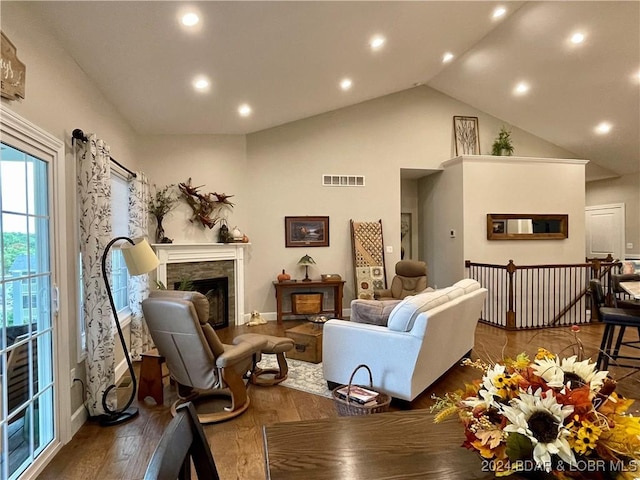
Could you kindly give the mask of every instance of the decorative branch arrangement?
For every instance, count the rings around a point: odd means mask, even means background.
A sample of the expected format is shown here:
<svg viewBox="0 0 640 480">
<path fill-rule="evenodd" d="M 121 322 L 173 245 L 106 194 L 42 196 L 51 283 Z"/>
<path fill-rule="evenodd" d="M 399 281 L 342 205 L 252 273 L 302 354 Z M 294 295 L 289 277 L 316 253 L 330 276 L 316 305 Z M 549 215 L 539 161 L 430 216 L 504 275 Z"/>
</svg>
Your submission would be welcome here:
<svg viewBox="0 0 640 480">
<path fill-rule="evenodd" d="M 221 213 L 225 208 L 231 208 L 235 205 L 228 200 L 232 195 L 213 193 L 202 194 L 197 191 L 203 186 L 194 187 L 191 183 L 191 178 L 185 183 L 179 183 L 178 186 L 185 200 L 193 210 L 193 214 L 190 220 L 192 222 L 197 221 L 210 229 L 222 218 Z"/>
<path fill-rule="evenodd" d="M 156 243 L 172 243 L 172 240 L 165 236 L 165 232 L 162 224 L 163 218 L 175 208 L 178 201 L 178 196 L 175 188 L 175 184 L 166 185 L 164 188 L 158 188 L 154 183 L 153 188 L 153 193 L 151 194 L 148 206 L 149 213 L 155 217 L 157 223 L 156 234 Z"/>
</svg>

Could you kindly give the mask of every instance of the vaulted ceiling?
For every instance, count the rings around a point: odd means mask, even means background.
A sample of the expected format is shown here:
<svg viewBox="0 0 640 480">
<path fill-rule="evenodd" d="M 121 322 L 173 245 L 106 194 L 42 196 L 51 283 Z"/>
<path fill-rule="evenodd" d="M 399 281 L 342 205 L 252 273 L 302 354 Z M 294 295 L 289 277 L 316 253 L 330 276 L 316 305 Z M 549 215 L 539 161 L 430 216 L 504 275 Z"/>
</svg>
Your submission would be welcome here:
<svg viewBox="0 0 640 480">
<path fill-rule="evenodd" d="M 572 2 L 441 2 L 215 1 L 193 2 L 157 1 L 57 1 L 29 3 L 35 14 L 41 15 L 61 44 L 137 132 L 147 134 L 250 133 L 424 84 L 551 142 L 618 175 L 640 172 L 640 3 L 636 1 Z M 187 28 L 180 24 L 180 15 L 189 8 L 200 17 L 195 27 Z M 198 92 L 191 85 L 197 75 L 204 75 L 211 84 Z M 383 35 L 387 41 L 376 51 L 368 43 L 374 35 Z M 250 104 L 252 113 L 244 118 L 237 113 L 239 105 Z M 595 128 L 604 121 L 611 125 L 609 133 L 596 133 Z M 346 92 L 338 84 L 348 76 L 353 84 Z M 507 8 L 502 17 L 492 17 L 498 6 Z M 583 42 L 572 43 L 574 33 L 582 33 Z M 520 82 L 526 84 L 527 92 L 513 91 Z M 447 64 L 442 61 L 446 51 L 455 55 Z"/>
</svg>

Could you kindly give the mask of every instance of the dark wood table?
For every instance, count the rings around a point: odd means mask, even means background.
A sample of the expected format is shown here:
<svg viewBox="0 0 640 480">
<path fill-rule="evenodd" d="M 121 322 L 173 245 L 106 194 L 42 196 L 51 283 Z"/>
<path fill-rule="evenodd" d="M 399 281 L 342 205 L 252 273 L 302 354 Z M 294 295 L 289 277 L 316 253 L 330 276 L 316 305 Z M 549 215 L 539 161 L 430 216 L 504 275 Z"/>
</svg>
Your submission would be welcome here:
<svg viewBox="0 0 640 480">
<path fill-rule="evenodd" d="M 344 280 L 338 281 L 297 281 L 273 282 L 276 292 L 277 314 L 277 320 L 278 324 L 282 324 L 283 316 L 292 314 L 292 311 L 283 311 L 283 302 L 285 295 L 293 293 L 298 293 L 315 292 L 319 289 L 333 289 L 333 310 L 322 310 L 319 314 L 330 314 L 332 318 L 342 318 L 342 309 Z"/>
<path fill-rule="evenodd" d="M 368 415 L 283 423 L 263 427 L 267 478 L 274 480 L 314 480 L 318 479 L 335 480 L 339 479 L 362 480 L 398 479 L 402 478 L 452 480 L 495 479 L 494 474 L 486 469 L 482 471 L 483 464 L 478 454 L 461 447 L 464 437 L 463 428 L 454 417 L 438 424 L 433 423 L 433 416 L 427 410 L 410 410 Z M 509 480 L 521 477 L 509 476 Z"/>
</svg>

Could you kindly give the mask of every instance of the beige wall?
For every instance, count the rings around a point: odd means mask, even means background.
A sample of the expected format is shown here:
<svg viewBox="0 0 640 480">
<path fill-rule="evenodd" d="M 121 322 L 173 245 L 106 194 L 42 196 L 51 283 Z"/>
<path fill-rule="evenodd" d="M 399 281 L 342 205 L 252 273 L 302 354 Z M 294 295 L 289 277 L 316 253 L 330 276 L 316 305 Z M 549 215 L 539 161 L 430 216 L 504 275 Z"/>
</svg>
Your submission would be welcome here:
<svg viewBox="0 0 640 480">
<path fill-rule="evenodd" d="M 640 175 L 636 173 L 610 179 L 591 182 L 586 184 L 586 206 L 604 205 L 618 203 L 625 203 L 625 243 L 633 243 L 633 248 L 626 248 L 625 255 L 632 255 L 636 258 L 640 258 Z"/>
<path fill-rule="evenodd" d="M 584 190 L 585 167 L 583 162 L 573 160 L 565 161 L 516 157 L 477 156 L 459 158 L 446 162 L 442 172 L 425 178 L 420 183 L 420 206 L 424 223 L 422 230 L 424 251 L 429 264 L 430 284 L 449 285 L 465 275 L 464 261 L 506 265 L 511 258 L 518 265 L 583 262 L 584 258 L 585 221 L 584 216 Z M 569 239 L 557 240 L 489 241 L 486 237 L 486 217 L 487 213 L 565 213 L 569 215 Z"/>
<path fill-rule="evenodd" d="M 252 238 L 252 233 L 249 223 L 250 214 L 247 198 L 247 192 L 250 188 L 250 173 L 247 168 L 244 135 L 179 135 L 141 136 L 137 145 L 140 162 L 140 169 L 147 174 L 150 185 L 156 184 L 160 188 L 170 184 L 186 183 L 191 177 L 193 186 L 202 186 L 199 191 L 204 194 L 211 192 L 222 193 L 234 196 L 229 200 L 235 204 L 235 208 L 223 210 L 230 230 L 235 226 Z M 219 225 L 210 230 L 199 223 L 189 222 L 193 212 L 185 202 L 179 202 L 175 210 L 170 213 L 163 222 L 166 235 L 177 243 L 198 243 L 217 242 Z M 150 238 L 155 239 L 155 220 L 150 219 Z"/>
<path fill-rule="evenodd" d="M 547 161 L 533 163 L 530 159 L 515 159 L 496 160 L 492 157 L 484 157 L 478 161 L 470 159 L 464 161 L 464 173 L 465 259 L 486 263 L 506 264 L 510 258 L 517 264 L 537 264 L 580 263 L 584 261 L 585 235 L 584 195 L 585 167 L 583 163 L 570 163 Z M 569 237 L 563 240 L 489 241 L 486 237 L 486 213 L 516 213 L 569 214 Z"/>
</svg>

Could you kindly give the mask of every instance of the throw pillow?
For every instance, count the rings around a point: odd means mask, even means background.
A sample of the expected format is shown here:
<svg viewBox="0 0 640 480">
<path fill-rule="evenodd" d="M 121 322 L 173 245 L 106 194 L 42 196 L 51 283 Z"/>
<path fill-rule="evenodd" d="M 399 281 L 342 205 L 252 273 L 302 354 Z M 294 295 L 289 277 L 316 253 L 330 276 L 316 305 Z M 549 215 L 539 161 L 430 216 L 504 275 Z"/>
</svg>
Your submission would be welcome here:
<svg viewBox="0 0 640 480">
<path fill-rule="evenodd" d="M 368 300 L 356 299 L 351 302 L 351 314 L 350 321 L 359 323 L 363 323 L 382 326 L 387 326 L 388 319 L 391 312 L 396 305 L 400 303 L 400 300 Z"/>
</svg>

